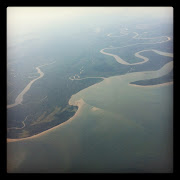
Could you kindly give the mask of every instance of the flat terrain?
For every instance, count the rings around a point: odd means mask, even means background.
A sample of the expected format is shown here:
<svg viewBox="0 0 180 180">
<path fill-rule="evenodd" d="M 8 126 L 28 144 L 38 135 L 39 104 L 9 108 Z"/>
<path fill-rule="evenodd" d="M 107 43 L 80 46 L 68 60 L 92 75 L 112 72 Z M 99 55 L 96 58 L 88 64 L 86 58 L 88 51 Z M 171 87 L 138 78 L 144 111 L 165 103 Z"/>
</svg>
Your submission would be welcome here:
<svg viewBox="0 0 180 180">
<path fill-rule="evenodd" d="M 31 36 L 27 34 L 14 40 L 14 45 L 9 44 L 8 53 L 7 71 L 8 69 L 7 81 L 7 137 L 12 139 L 29 137 L 42 132 L 60 124 L 63 123 L 75 115 L 78 107 L 67 104 L 72 95 L 96 83 L 98 83 L 109 77 L 135 72 L 158 70 L 164 65 L 172 60 L 172 57 L 159 55 L 156 51 L 163 52 L 172 54 L 173 49 L 172 40 L 172 29 L 159 32 L 157 26 L 153 24 L 145 32 L 130 24 L 126 28 L 119 26 L 114 27 L 115 31 L 109 32 L 111 30 L 105 28 L 103 32 L 93 32 L 91 28 L 84 32 L 78 33 L 78 29 L 75 28 L 70 37 L 63 31 L 63 36 L 58 26 L 56 27 L 60 32 L 54 31 L 54 33 L 52 28 L 50 34 L 48 30 L 40 34 L 32 33 Z M 130 83 L 138 85 L 155 85 L 173 81 L 173 71 L 165 76 L 147 80 L 140 80 Z M 166 27 L 166 23 L 161 25 Z M 155 51 L 151 51 L 153 48 Z"/>
</svg>

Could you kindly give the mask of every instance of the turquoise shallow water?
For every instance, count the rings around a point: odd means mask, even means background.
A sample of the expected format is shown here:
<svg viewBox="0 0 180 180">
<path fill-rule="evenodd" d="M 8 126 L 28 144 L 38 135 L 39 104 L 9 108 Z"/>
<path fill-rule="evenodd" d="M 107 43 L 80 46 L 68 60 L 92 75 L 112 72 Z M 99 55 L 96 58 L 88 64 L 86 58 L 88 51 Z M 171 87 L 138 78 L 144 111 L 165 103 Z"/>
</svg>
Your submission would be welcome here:
<svg viewBox="0 0 180 180">
<path fill-rule="evenodd" d="M 43 135 L 36 138 L 15 142 L 8 143 L 7 148 L 7 156 L 8 172 L 99 172 L 172 172 L 172 150 L 173 98 L 173 85 L 146 87 L 140 87 L 129 85 L 129 82 L 141 79 L 146 79 L 161 76 L 169 72 L 172 68 L 172 63 L 168 63 L 157 72 L 150 72 L 132 73 L 120 76 L 110 77 L 101 82 L 83 90 L 73 96 L 69 101 L 73 104 L 78 100 L 83 99 L 85 103 L 77 116 L 73 120 L 66 124 L 50 131 Z"/>
</svg>

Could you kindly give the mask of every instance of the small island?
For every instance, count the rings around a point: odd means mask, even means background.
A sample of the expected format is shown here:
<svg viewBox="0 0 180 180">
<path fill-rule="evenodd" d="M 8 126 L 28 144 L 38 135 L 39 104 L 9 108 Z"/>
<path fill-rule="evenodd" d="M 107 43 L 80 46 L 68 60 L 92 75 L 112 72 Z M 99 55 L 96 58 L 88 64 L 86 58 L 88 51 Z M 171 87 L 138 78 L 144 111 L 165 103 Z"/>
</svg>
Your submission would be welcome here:
<svg viewBox="0 0 180 180">
<path fill-rule="evenodd" d="M 163 77 L 156 78 L 145 80 L 140 80 L 129 83 L 129 84 L 143 86 L 159 85 L 161 84 L 168 83 L 173 81 L 173 71 L 172 71 L 166 75 L 162 76 Z"/>
</svg>

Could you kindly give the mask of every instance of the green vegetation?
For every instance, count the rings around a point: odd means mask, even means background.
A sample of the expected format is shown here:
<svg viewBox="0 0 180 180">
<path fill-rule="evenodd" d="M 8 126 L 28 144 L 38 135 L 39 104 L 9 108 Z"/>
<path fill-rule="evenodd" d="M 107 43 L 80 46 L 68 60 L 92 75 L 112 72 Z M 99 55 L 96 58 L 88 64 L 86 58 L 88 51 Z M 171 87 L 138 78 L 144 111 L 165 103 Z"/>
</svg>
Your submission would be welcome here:
<svg viewBox="0 0 180 180">
<path fill-rule="evenodd" d="M 173 80 L 173 71 L 172 71 L 166 75 L 163 76 L 159 78 L 150 79 L 146 80 L 141 80 L 132 82 L 129 84 L 142 85 L 142 86 L 155 85 L 160 84 L 168 82 L 172 82 Z"/>
</svg>

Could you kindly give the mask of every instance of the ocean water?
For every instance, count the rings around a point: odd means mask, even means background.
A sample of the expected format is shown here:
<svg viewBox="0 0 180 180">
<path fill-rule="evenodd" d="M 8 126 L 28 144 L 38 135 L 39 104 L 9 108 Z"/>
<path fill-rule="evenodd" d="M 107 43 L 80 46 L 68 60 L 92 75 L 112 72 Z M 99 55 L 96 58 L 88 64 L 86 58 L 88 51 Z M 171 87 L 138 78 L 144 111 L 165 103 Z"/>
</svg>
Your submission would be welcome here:
<svg viewBox="0 0 180 180">
<path fill-rule="evenodd" d="M 70 101 L 73 105 L 78 100 L 83 99 L 84 103 L 80 111 L 77 116 L 67 123 L 54 129 L 39 137 L 16 142 L 7 143 L 7 166 L 8 172 L 35 172 L 52 173 L 50 172 L 67 173 L 79 172 L 102 173 L 106 172 L 115 173 L 153 173 L 172 172 L 173 168 L 173 92 L 173 84 L 161 86 L 143 87 L 129 85 L 129 82 L 144 79 L 160 76 L 170 71 L 172 67 L 172 62 L 168 64 L 156 72 L 144 72 L 132 73 L 108 78 L 99 83 L 89 87 L 79 92 L 71 97 Z"/>
</svg>

